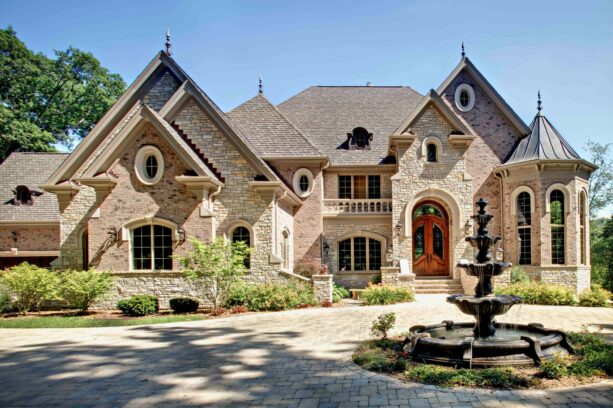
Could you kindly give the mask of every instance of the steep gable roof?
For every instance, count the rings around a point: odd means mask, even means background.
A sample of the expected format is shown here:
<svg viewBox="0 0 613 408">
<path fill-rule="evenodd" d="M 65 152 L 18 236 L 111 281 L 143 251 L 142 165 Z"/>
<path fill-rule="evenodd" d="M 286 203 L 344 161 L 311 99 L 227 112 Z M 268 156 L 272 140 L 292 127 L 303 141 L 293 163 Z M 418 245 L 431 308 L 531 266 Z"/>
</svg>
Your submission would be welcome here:
<svg viewBox="0 0 613 408">
<path fill-rule="evenodd" d="M 467 57 L 463 57 L 459 64 L 454 69 L 436 90 L 439 95 L 444 95 L 447 89 L 453 81 L 462 71 L 466 71 L 477 83 L 480 87 L 488 96 L 500 110 L 503 114 L 518 131 L 523 136 L 528 134 L 530 130 L 523 121 L 511 107 L 506 102 L 502 97 Z"/>
<path fill-rule="evenodd" d="M 241 128 L 243 132 L 259 152 L 263 158 L 277 158 L 296 157 L 325 158 L 325 155 L 310 142 L 305 137 L 265 96 L 259 94 L 226 114 L 230 119 Z"/>
<path fill-rule="evenodd" d="M 329 157 L 332 165 L 346 166 L 357 165 L 376 165 L 385 163 L 388 156 L 388 138 L 397 127 L 415 108 L 423 97 L 410 87 L 346 86 L 314 86 L 303 91 L 278 105 L 278 109 L 316 147 Z M 347 134 L 357 127 L 362 127 L 374 135 L 369 150 L 348 150 L 344 146 L 347 141 Z"/>
<path fill-rule="evenodd" d="M 32 222 L 36 221 L 59 222 L 59 211 L 57 199 L 53 194 L 45 193 L 34 199 L 33 205 L 19 205 L 7 204 L 14 196 L 13 192 L 17 185 L 24 185 L 31 189 L 40 190 L 46 180 L 62 163 L 68 157 L 68 153 L 36 153 L 14 152 L 0 166 L 0 221 L 13 221 Z"/>
<path fill-rule="evenodd" d="M 510 157 L 504 164 L 510 164 L 533 160 L 582 160 L 579 155 L 562 136 L 540 111 L 531 122 L 529 135 L 521 140 Z"/>
</svg>

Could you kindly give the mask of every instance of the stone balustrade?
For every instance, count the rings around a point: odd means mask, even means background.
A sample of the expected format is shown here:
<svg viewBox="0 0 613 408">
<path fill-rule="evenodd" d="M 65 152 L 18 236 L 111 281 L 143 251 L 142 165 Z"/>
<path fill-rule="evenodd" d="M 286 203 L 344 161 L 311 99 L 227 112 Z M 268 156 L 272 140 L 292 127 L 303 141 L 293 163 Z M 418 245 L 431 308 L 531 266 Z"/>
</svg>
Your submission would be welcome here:
<svg viewBox="0 0 613 408">
<path fill-rule="evenodd" d="M 373 215 L 392 214 L 392 199 L 324 199 L 324 215 L 356 215 L 360 214 L 369 215 Z"/>
</svg>

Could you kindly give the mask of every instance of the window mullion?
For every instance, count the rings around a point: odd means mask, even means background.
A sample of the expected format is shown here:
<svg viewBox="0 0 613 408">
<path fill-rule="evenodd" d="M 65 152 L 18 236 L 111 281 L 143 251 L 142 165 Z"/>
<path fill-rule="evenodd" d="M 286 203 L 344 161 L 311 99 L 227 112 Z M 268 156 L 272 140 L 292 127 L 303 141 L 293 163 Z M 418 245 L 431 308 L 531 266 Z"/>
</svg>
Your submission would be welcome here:
<svg viewBox="0 0 613 408">
<path fill-rule="evenodd" d="M 153 225 L 150 225 L 150 238 L 151 258 L 151 265 L 150 267 L 151 271 L 155 271 L 155 258 L 154 233 L 154 229 Z"/>
<path fill-rule="evenodd" d="M 370 271 L 370 257 L 369 253 L 370 245 L 370 239 L 368 238 L 366 238 L 366 270 L 369 271 Z"/>
</svg>

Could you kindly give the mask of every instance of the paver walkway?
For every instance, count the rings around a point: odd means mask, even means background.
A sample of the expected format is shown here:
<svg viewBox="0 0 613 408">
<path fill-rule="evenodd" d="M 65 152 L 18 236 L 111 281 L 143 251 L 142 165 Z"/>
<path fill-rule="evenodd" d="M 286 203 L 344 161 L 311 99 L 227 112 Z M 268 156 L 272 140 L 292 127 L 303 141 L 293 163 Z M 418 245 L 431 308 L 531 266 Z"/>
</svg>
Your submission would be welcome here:
<svg viewBox="0 0 613 408">
<path fill-rule="evenodd" d="M 573 388 L 542 391 L 500 391 L 455 389 L 451 390 L 417 384 L 406 384 L 387 377 L 362 370 L 349 360 L 359 341 L 367 338 L 371 321 L 382 312 L 393 311 L 398 315 L 398 330 L 406 331 L 410 325 L 433 323 L 446 319 L 467 320 L 453 305 L 446 304 L 442 295 L 421 295 L 416 303 L 379 307 L 323 308 L 238 316 L 213 320 L 138 327 L 75 329 L 0 330 L 0 407 L 37 406 L 43 407 L 64 406 L 233 406 L 337 407 L 384 406 L 444 407 L 448 406 L 525 407 L 557 406 L 562 407 L 613 406 L 613 381 Z M 613 326 L 613 310 L 600 308 L 547 307 L 521 305 L 514 308 L 501 321 L 541 322 L 549 327 L 579 330 L 583 324 L 600 324 L 610 330 Z"/>
</svg>

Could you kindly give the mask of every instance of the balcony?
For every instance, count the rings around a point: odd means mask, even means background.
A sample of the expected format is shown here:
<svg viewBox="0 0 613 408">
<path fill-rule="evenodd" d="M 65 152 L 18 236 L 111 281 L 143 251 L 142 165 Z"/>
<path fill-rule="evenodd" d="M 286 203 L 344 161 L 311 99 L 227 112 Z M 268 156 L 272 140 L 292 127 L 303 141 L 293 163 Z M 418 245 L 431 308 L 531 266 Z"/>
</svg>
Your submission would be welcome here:
<svg viewBox="0 0 613 408">
<path fill-rule="evenodd" d="M 324 216 L 332 217 L 339 216 L 371 216 L 392 215 L 392 199 L 324 199 Z"/>
</svg>

